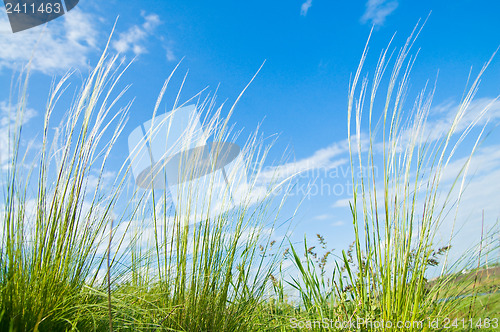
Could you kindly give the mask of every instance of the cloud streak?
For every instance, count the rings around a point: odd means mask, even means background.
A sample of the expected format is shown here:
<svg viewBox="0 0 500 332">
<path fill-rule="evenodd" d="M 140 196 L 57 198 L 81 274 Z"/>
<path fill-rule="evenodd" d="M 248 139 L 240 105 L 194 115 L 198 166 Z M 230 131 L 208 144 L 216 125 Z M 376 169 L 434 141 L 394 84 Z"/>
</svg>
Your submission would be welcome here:
<svg viewBox="0 0 500 332">
<path fill-rule="evenodd" d="M 3 33 L 0 39 L 0 70 L 6 68 L 10 70 L 16 66 L 24 65 L 32 59 L 31 70 L 39 71 L 46 74 L 60 73 L 76 67 L 87 66 L 89 54 L 96 49 L 98 33 L 94 25 L 95 20 L 93 16 L 76 8 L 59 19 L 40 27 L 31 29 L 14 34 L 9 32 Z M 0 31 L 8 30 L 9 24 L 6 14 L 0 16 Z"/>
<path fill-rule="evenodd" d="M 19 108 L 18 104 L 9 106 L 8 103 L 2 101 L 0 104 L 0 171 L 8 168 L 12 157 L 12 141 L 11 143 L 13 133 L 19 125 L 24 125 L 38 114 L 36 111 L 30 108 L 25 108 L 21 123 L 17 123 L 16 112 Z"/>
<path fill-rule="evenodd" d="M 301 13 L 300 11 L 301 16 L 306 16 L 308 12 L 312 5 L 312 0 L 306 0 L 301 6 Z"/>
<path fill-rule="evenodd" d="M 327 147 L 315 151 L 311 156 L 281 165 L 265 169 L 258 174 L 259 182 L 264 182 L 269 183 L 281 179 L 285 179 L 309 171 L 319 169 L 326 171 L 347 163 L 348 159 L 340 156 L 348 152 L 348 144 L 347 139 L 339 142 L 335 142 Z"/>
<path fill-rule="evenodd" d="M 76 7 L 61 18 L 48 23 L 42 26 L 20 32 L 14 34 L 10 32 L 10 26 L 7 15 L 0 15 L 0 31 L 2 38 L 0 38 L 0 71 L 6 70 L 19 69 L 31 61 L 31 70 L 41 72 L 48 75 L 61 74 L 71 69 L 77 68 L 81 69 L 89 66 L 91 56 L 99 52 L 105 36 L 99 32 L 101 19 Z M 153 35 L 157 27 L 162 23 L 158 15 L 142 13 L 144 20 L 143 24 L 130 26 L 127 30 L 117 34 L 111 44 L 112 48 L 116 51 L 122 53 L 132 52 L 136 56 L 147 52 L 145 45 L 147 39 Z M 171 62 L 177 59 L 171 47 L 166 47 L 166 59 Z"/>
<path fill-rule="evenodd" d="M 390 0 L 369 0 L 366 4 L 366 8 L 365 12 L 361 18 L 361 23 L 370 23 L 377 26 L 383 25 L 387 17 L 394 12 L 394 11 L 398 6 L 398 1 L 396 0 L 388 1 Z"/>
<path fill-rule="evenodd" d="M 119 34 L 117 40 L 112 43 L 113 48 L 120 53 L 126 53 L 132 51 L 136 56 L 147 52 L 147 50 L 143 44 L 146 39 L 153 34 L 156 29 L 161 23 L 159 16 L 154 14 L 145 15 L 143 12 L 144 23 L 141 25 L 135 25 L 131 27 L 126 31 Z"/>
</svg>

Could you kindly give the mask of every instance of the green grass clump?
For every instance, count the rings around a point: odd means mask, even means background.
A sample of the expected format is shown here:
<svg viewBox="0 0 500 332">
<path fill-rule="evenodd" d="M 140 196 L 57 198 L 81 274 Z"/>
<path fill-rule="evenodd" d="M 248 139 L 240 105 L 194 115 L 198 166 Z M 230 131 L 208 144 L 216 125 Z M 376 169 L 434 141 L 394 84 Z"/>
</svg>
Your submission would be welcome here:
<svg viewBox="0 0 500 332">
<path fill-rule="evenodd" d="M 325 318 L 335 321 L 388 322 L 423 322 L 403 328 L 407 331 L 421 331 L 431 320 L 455 317 L 457 301 L 436 301 L 441 298 L 459 296 L 461 288 L 445 276 L 448 272 L 447 260 L 450 244 L 437 248 L 435 237 L 452 204 L 458 209 L 470 161 L 482 138 L 484 129 L 477 136 L 469 157 L 450 187 L 445 189 L 440 184 L 443 173 L 460 144 L 486 112 L 486 107 L 472 123 L 461 123 L 477 90 L 480 79 L 489 63 L 484 66 L 466 93 L 449 125 L 437 139 L 433 139 L 433 133 L 428 130 L 427 121 L 435 89 L 424 88 L 417 96 L 410 111 L 405 110 L 405 99 L 408 94 L 409 77 L 416 57 L 409 54 L 420 31 L 417 26 L 404 45 L 398 52 L 383 97 L 381 119 L 373 121 L 378 102 L 376 97 L 388 67 L 391 56 L 390 47 L 382 51 L 370 86 L 368 76 L 361 78 L 368 47 L 364 50 L 359 67 L 351 83 L 348 101 L 348 136 L 354 194 L 350 203 L 355 239 L 353 245 L 336 260 L 332 275 L 325 276 L 316 256 L 305 243 L 303 258 L 292 245 L 292 260 L 300 275 L 290 284 L 299 292 L 302 306 L 302 320 L 321 321 Z M 433 287 L 429 287 L 428 276 L 431 268 L 439 264 L 438 258 L 443 262 L 441 277 Z M 398 330 L 397 326 L 378 325 L 362 323 L 356 326 L 362 330 Z M 314 330 L 338 330 L 333 326 L 319 324 Z M 367 111 L 368 133 L 363 132 L 361 124 Z M 382 170 L 380 179 L 375 170 Z M 376 142 L 382 135 L 382 143 Z"/>
<path fill-rule="evenodd" d="M 72 103 L 53 137 L 50 132 L 53 111 L 67 86 L 70 75 L 65 76 L 52 89 L 45 111 L 41 148 L 33 163 L 28 161 L 29 151 L 21 158 L 22 118 L 26 107 L 29 70 L 20 84 L 19 103 L 10 112 L 18 117 L 9 133 L 11 156 L 4 187 L 2 248 L 0 255 L 0 330 L 26 331 L 109 330 L 214 330 L 242 331 L 249 330 L 262 323 L 257 319 L 269 276 L 276 260 L 266 255 L 274 223 L 284 202 L 272 203 L 274 184 L 262 186 L 254 179 L 231 194 L 240 197 L 237 203 L 226 194 L 218 207 L 226 212 L 221 214 L 208 210 L 201 220 L 191 220 L 196 213 L 193 202 L 201 196 L 210 203 L 215 185 L 212 177 L 208 192 L 200 192 L 194 187 L 186 187 L 188 200 L 181 200 L 185 206 L 177 205 L 175 214 L 168 210 L 169 203 L 168 190 L 143 190 L 133 186 L 128 160 L 109 184 L 107 160 L 123 129 L 130 103 L 118 111 L 114 110 L 125 91 L 112 93 L 123 73 L 116 57 L 109 58 L 105 52 Z M 202 128 L 216 142 L 235 140 L 237 136 L 228 125 L 234 105 L 226 118 L 221 117 L 222 106 L 215 109 L 215 97 L 200 99 L 201 93 L 187 101 L 195 101 L 199 112 L 207 115 Z M 256 165 L 255 172 L 259 172 L 268 151 L 258 134 L 253 134 L 240 152 L 245 159 Z M 153 113 L 155 118 L 171 76 L 163 87 Z M 239 183 L 237 177 L 247 175 L 229 173 L 228 178 Z M 187 174 L 197 171 L 188 167 Z"/>
<path fill-rule="evenodd" d="M 101 196 L 101 180 L 110 150 L 123 128 L 123 110 L 109 114 L 114 102 L 109 100 L 119 73 L 113 70 L 117 58 L 107 59 L 103 56 L 70 107 L 55 136 L 51 136 L 51 115 L 69 76 L 65 76 L 52 90 L 46 106 L 43 121 L 43 130 L 36 161 L 31 163 L 21 155 L 22 125 L 27 102 L 29 69 L 20 79 L 18 104 L 11 107 L 10 114 L 17 119 L 10 124 L 9 146 L 10 163 L 7 168 L 3 191 L 2 214 L 2 244 L 0 254 L 0 330 L 29 331 L 38 330 L 53 331 L 77 328 L 84 330 L 92 328 L 88 307 L 100 300 L 88 292 L 86 288 L 98 285 L 96 268 L 103 263 L 103 257 L 98 257 L 98 250 L 104 230 L 110 219 L 115 200 L 113 189 Z M 112 136 L 106 144 L 99 144 L 106 131 L 111 131 Z M 97 174 L 98 181 L 90 188 L 89 179 L 92 174 Z"/>
</svg>

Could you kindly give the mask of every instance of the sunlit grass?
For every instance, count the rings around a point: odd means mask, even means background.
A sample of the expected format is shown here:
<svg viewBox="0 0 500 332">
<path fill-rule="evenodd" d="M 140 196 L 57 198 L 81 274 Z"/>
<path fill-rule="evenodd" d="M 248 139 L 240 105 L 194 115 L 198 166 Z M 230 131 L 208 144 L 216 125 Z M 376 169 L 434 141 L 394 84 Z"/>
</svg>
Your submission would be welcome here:
<svg viewBox="0 0 500 332">
<path fill-rule="evenodd" d="M 370 85 L 369 76 L 363 76 L 363 66 L 367 56 L 368 43 L 350 86 L 348 104 L 348 131 L 354 194 L 350 203 L 355 239 L 350 249 L 342 252 L 336 261 L 331 275 L 325 275 L 315 254 L 304 241 L 304 257 L 292 245 L 292 260 L 299 273 L 299 277 L 293 277 L 291 284 L 299 293 L 303 320 L 320 322 L 325 318 L 340 322 L 359 320 L 367 322 L 428 322 L 432 320 L 456 317 L 457 302 L 465 303 L 465 299 L 453 298 L 464 292 L 464 287 L 459 287 L 447 273 L 461 263 L 469 266 L 488 253 L 479 251 L 479 256 L 472 254 L 462 257 L 461 262 L 446 262 L 452 243 L 446 243 L 439 248 L 435 238 L 451 205 L 455 211 L 459 206 L 470 161 L 483 137 L 484 127 L 474 139 L 475 143 L 466 162 L 457 174 L 451 188 L 440 185 L 443 173 L 460 144 L 486 113 L 486 108 L 470 123 L 462 123 L 464 115 L 475 95 L 481 77 L 489 63 L 484 66 L 465 94 L 449 126 L 437 140 L 429 139 L 432 135 L 427 126 L 434 90 L 426 86 L 417 96 L 411 108 L 407 109 L 405 101 L 409 88 L 409 79 L 416 57 L 410 53 L 420 28 L 416 27 L 404 46 L 398 50 L 387 85 L 383 93 L 381 118 L 375 121 L 377 96 L 392 53 L 390 45 L 381 54 Z M 430 287 L 427 279 L 431 269 L 441 263 L 441 277 Z M 392 330 L 386 326 L 363 325 L 359 328 L 369 330 Z M 473 300 L 479 289 L 471 282 L 468 293 Z M 405 328 L 405 330 L 422 330 L 418 325 Z M 364 133 L 363 121 L 368 121 L 368 133 Z M 497 227 L 489 237 L 488 241 L 498 235 Z M 381 177 L 377 176 L 375 169 L 382 169 Z M 437 301 L 444 297 L 454 299 L 449 301 Z M 328 325 L 314 328 L 329 330 Z"/>
</svg>

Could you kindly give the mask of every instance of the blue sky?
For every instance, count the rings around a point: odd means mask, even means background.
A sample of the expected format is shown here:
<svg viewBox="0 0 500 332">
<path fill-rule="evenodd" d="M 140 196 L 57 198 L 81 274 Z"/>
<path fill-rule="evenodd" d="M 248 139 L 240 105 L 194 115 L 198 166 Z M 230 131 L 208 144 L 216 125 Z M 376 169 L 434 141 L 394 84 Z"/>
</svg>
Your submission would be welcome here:
<svg viewBox="0 0 500 332">
<path fill-rule="evenodd" d="M 500 44 L 500 2 L 483 0 L 431 1 L 406 2 L 395 0 L 339 1 L 314 0 L 274 1 L 106 1 L 82 0 L 74 10 L 45 26 L 14 34 L 10 32 L 5 10 L 0 11 L 0 106 L 4 117 L 12 73 L 30 58 L 34 46 L 39 39 L 34 57 L 29 104 L 32 113 L 26 124 L 26 131 L 34 136 L 40 132 L 40 120 L 52 77 L 59 77 L 73 67 L 84 75 L 97 60 L 115 21 L 119 15 L 111 47 L 112 52 L 119 52 L 128 59 L 137 58 L 122 80 L 124 85 L 133 83 L 124 100 L 136 98 L 125 132 L 130 132 L 137 126 L 151 117 L 154 103 L 164 81 L 179 61 L 183 59 L 172 85 L 178 88 L 186 71 L 190 72 L 181 98 L 186 99 L 207 86 L 213 91 L 220 82 L 219 101 L 233 102 L 264 61 L 265 65 L 238 105 L 232 121 L 248 135 L 259 123 L 265 136 L 280 134 L 270 159 L 278 162 L 287 147 L 292 153 L 291 165 L 309 163 L 339 171 L 339 177 L 323 180 L 332 187 L 339 183 L 344 186 L 350 180 L 342 172 L 347 155 L 345 150 L 347 94 L 350 76 L 356 69 L 370 30 L 374 26 L 366 68 L 372 74 L 379 54 L 396 31 L 394 46 L 401 46 L 419 19 L 424 19 L 432 12 L 415 46 L 420 51 L 411 78 L 410 101 L 429 78 L 433 83 L 439 70 L 439 75 L 431 119 L 439 123 L 460 101 L 470 69 L 476 74 Z M 478 152 L 478 161 L 474 164 L 476 176 L 471 180 L 461 213 L 466 243 L 480 238 L 480 216 L 482 208 L 490 226 L 500 215 L 500 162 L 498 134 L 493 133 Z M 338 250 L 345 249 L 352 240 L 345 194 L 322 194 L 306 199 L 298 212 L 293 237 L 299 241 L 306 232 L 311 239 L 317 233 L 323 234 L 331 246 Z M 500 94 L 500 61 L 495 58 L 485 75 L 474 105 L 477 109 Z M 500 116 L 500 104 L 494 103 L 491 112 L 492 123 L 498 123 Z M 167 92 L 166 107 L 171 107 L 177 90 L 173 88 Z M 122 161 L 123 154 L 117 153 L 112 161 L 118 166 Z M 126 138 L 118 142 L 117 150 L 126 149 Z M 457 157 L 467 153 L 464 149 Z"/>
</svg>

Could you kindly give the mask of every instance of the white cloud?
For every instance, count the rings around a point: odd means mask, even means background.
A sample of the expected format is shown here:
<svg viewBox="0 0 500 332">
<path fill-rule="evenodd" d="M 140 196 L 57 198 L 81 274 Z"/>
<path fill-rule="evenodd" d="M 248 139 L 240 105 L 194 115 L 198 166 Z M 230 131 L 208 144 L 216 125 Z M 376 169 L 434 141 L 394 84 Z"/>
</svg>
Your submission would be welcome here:
<svg viewBox="0 0 500 332">
<path fill-rule="evenodd" d="M 320 214 L 322 215 L 318 215 L 313 218 L 316 220 L 327 220 L 332 218 L 332 215 L 328 214 Z"/>
<path fill-rule="evenodd" d="M 493 98 L 479 98 L 472 101 L 469 106 L 465 111 L 463 116 L 456 128 L 456 132 L 460 133 L 466 129 L 468 125 L 474 123 L 475 126 L 481 126 L 485 124 L 487 120 L 496 120 L 500 119 L 500 101 Z M 447 102 L 436 106 L 436 111 L 432 108 L 432 112 L 444 114 L 437 120 L 428 122 L 426 129 L 426 136 L 430 140 L 435 140 L 443 137 L 451 126 L 454 118 L 460 106 L 458 103 Z"/>
<path fill-rule="evenodd" d="M 302 173 L 313 170 L 320 169 L 324 171 L 327 171 L 344 164 L 348 162 L 348 158 L 340 158 L 339 156 L 348 152 L 348 144 L 347 140 L 342 140 L 344 141 L 334 143 L 325 148 L 320 149 L 316 151 L 310 156 L 299 160 L 263 170 L 258 174 L 259 182 L 270 182 L 295 176 Z"/>
<path fill-rule="evenodd" d="M 175 61 L 177 59 L 172 49 L 171 48 L 167 48 L 166 53 L 166 57 L 168 61 Z"/>
<path fill-rule="evenodd" d="M 441 217 L 441 223 L 432 244 L 437 248 L 448 245 L 452 234 L 453 238 L 451 242 L 452 248 L 448 260 L 448 264 L 471 258 L 466 251 L 478 244 L 482 236 L 486 237 L 488 231 L 494 229 L 498 240 L 500 213 L 500 168 L 500 144 L 481 145 L 472 158 L 458 208 L 456 204 L 458 198 L 462 178 L 460 177 L 451 192 Z M 445 203 L 447 195 L 468 158 L 466 149 L 465 156 L 460 158 L 455 158 L 443 169 L 439 187 L 438 196 L 435 201 L 435 219 Z M 414 214 L 420 220 L 424 207 L 423 198 L 429 188 L 425 185 L 420 187 Z M 336 200 L 332 207 L 347 209 L 352 198 Z M 385 215 L 384 199 L 377 201 L 378 218 L 383 219 Z M 379 178 L 377 186 L 377 195 L 383 198 L 383 185 Z M 390 189 L 390 201 L 395 197 L 396 191 Z M 359 217 L 363 214 L 360 200 L 358 201 Z M 331 226 L 342 226 L 341 222 L 333 222 Z M 483 228 L 482 217 L 483 211 L 485 217 Z M 394 207 L 390 204 L 391 212 Z M 427 167 L 425 173 L 430 172 Z M 433 272 L 439 272 L 440 268 Z M 425 177 L 431 181 L 432 178 Z"/>
<path fill-rule="evenodd" d="M 453 124 L 457 113 L 461 107 L 461 104 L 451 101 L 446 101 L 431 108 L 422 132 L 417 131 L 412 127 L 403 127 L 397 135 L 398 139 L 396 143 L 399 149 L 403 149 L 410 144 L 414 140 L 420 144 L 429 144 L 445 138 Z M 500 118 L 500 101 L 495 98 L 483 97 L 472 101 L 465 110 L 457 122 L 453 133 L 457 138 L 465 132 L 473 128 L 479 128 L 489 123 L 496 123 Z M 374 144 L 376 152 L 382 153 L 383 149 L 383 142 L 378 142 Z M 456 141 L 451 140 L 449 145 L 453 146 Z M 419 136 L 415 137 L 416 133 Z M 410 122 L 414 121 L 413 118 Z"/>
<path fill-rule="evenodd" d="M 361 22 L 365 23 L 369 22 L 374 25 L 380 25 L 384 24 L 386 17 L 390 15 L 398 6 L 398 0 L 387 1 L 389 0 L 369 0 L 366 4 L 366 8 L 365 12 L 361 18 Z"/>
<path fill-rule="evenodd" d="M 435 240 L 437 247 L 448 244 L 453 231 L 452 248 L 448 262 L 452 263 L 468 257 L 465 252 L 480 242 L 482 236 L 486 237 L 488 230 L 496 227 L 497 235 L 500 230 L 496 223 L 500 217 L 500 174 L 500 144 L 481 146 L 471 160 L 470 167 L 458 208 L 456 207 L 455 200 L 459 197 L 461 177 L 450 195 L 452 201 L 448 204 L 449 212 L 444 219 Z M 462 166 L 467 162 L 467 156 L 455 160 L 443 170 L 442 184 L 440 191 L 444 194 L 439 197 L 438 204 L 443 204 L 445 197 L 445 193 L 449 190 Z M 483 230 L 482 216 L 484 212 L 484 228 Z"/>
<path fill-rule="evenodd" d="M 352 198 L 344 198 L 346 199 L 341 199 L 336 201 L 333 205 L 332 207 L 343 207 L 341 208 L 349 207 L 352 200 Z"/>
<path fill-rule="evenodd" d="M 494 145 L 481 146 L 472 157 L 469 168 L 468 175 L 459 209 L 463 215 L 464 220 L 471 217 L 477 220 L 483 210 L 490 217 L 487 222 L 488 223 L 493 221 L 500 216 L 500 206 L 498 203 L 500 200 L 500 144 L 492 144 Z M 466 162 L 468 157 L 463 157 L 452 162 L 443 170 L 443 174 L 441 181 L 449 187 L 454 183 L 456 176 L 460 171 Z M 460 186 L 460 182 L 455 187 L 456 197 Z"/>
<path fill-rule="evenodd" d="M 147 52 L 146 48 L 143 46 L 143 42 L 150 36 L 153 34 L 156 29 L 161 23 L 159 16 L 155 14 L 146 15 L 143 13 L 142 15 L 145 21 L 142 25 L 135 25 L 131 27 L 126 31 L 118 34 L 118 39 L 112 43 L 113 48 L 118 52 L 123 53 L 131 51 L 136 55 L 139 55 Z M 168 52 L 167 55 L 168 58 Z"/>
<path fill-rule="evenodd" d="M 11 33 L 9 21 L 4 9 L 0 10 L 0 71 L 4 69 L 11 70 L 25 65 L 32 59 L 31 70 L 39 71 L 46 74 L 62 73 L 74 68 L 85 67 L 89 65 L 89 58 L 93 52 L 99 52 L 98 42 L 102 43 L 107 35 L 101 35 L 99 31 L 102 20 L 76 7 L 59 19 L 50 22 L 44 25 L 16 33 Z M 134 25 L 127 30 L 117 34 L 111 44 L 116 51 L 123 53 L 132 52 L 137 56 L 148 51 L 144 45 L 146 39 L 152 35 L 161 23 L 160 17 L 155 14 L 141 13 L 145 21 L 140 25 Z M 177 59 L 170 46 L 166 50 L 166 57 L 169 62 Z"/>
<path fill-rule="evenodd" d="M 13 138 L 11 133 L 16 129 L 16 122 L 20 122 L 16 118 L 18 108 L 18 105 L 12 105 L 9 107 L 8 103 L 2 101 L 0 104 L 0 170 L 4 169 L 9 166 L 12 155 L 10 147 L 13 143 L 9 141 Z M 26 108 L 21 122 L 17 124 L 18 125 L 22 125 L 26 124 L 29 120 L 36 116 L 36 111 L 30 108 Z M 9 135 L 9 131 L 11 132 Z"/>
<path fill-rule="evenodd" d="M 114 171 L 105 171 L 101 174 L 94 172 L 93 174 L 89 174 L 87 178 L 86 179 L 86 187 L 91 189 L 89 193 L 93 195 L 92 189 L 96 189 L 99 185 L 100 188 L 112 188 L 114 180 L 115 182 L 117 175 L 118 174 Z"/>
<path fill-rule="evenodd" d="M 32 58 L 31 69 L 48 74 L 56 72 L 63 72 L 73 68 L 87 65 L 89 53 L 96 49 L 98 32 L 95 28 L 93 16 L 76 8 L 66 14 L 63 18 L 52 21 L 43 26 L 37 27 L 14 34 L 10 32 L 10 26 L 4 10 L 1 11 L 0 20 L 0 30 L 2 34 L 0 41 L 0 70 L 5 68 L 10 69 L 16 66 L 23 66 Z"/>
<path fill-rule="evenodd" d="M 450 233 L 454 230 L 453 249 L 448 262 L 455 262 L 469 248 L 480 241 L 482 232 L 492 228 L 500 217 L 500 209 L 498 203 L 500 199 L 500 144 L 496 144 L 491 137 L 478 148 L 472 159 L 458 211 L 456 211 L 456 200 L 459 196 L 459 191 L 462 179 L 459 178 L 444 211 L 449 213 L 442 220 L 442 225 L 435 239 L 435 245 L 439 247 L 447 244 L 450 239 Z M 457 139 L 469 126 L 477 128 L 476 132 L 471 133 L 469 139 L 473 140 L 479 128 L 487 123 L 497 124 L 500 117 L 500 101 L 494 98 L 479 98 L 471 102 L 464 112 L 462 117 L 455 130 Z M 447 133 L 460 106 L 458 102 L 448 101 L 431 108 L 430 113 L 421 137 L 422 143 L 429 145 L 444 137 Z M 445 198 L 461 169 L 467 161 L 472 142 L 468 141 L 458 149 L 456 155 L 442 172 L 441 183 L 439 189 L 439 196 L 436 201 L 436 209 L 441 208 Z M 402 125 L 402 131 L 397 135 L 399 140 L 398 144 L 402 154 L 412 135 L 411 124 L 413 120 L 409 119 L 410 126 Z M 334 201 L 333 208 L 348 208 L 351 197 Z M 381 162 L 378 158 L 382 152 L 380 140 L 374 140 L 376 165 Z M 423 208 L 421 199 L 425 194 L 426 186 L 421 186 L 422 193 L 419 197 L 418 206 L 415 215 L 420 215 Z M 380 216 L 384 211 L 383 200 L 378 200 L 377 207 Z M 378 195 L 382 198 L 381 178 L 377 186 Z M 481 218 L 482 210 L 485 214 L 484 229 Z M 430 170 L 426 167 L 425 174 L 429 175 Z M 451 141 L 452 146 L 456 140 Z M 464 152 L 466 157 L 462 157 Z"/>
<path fill-rule="evenodd" d="M 322 214 L 315 217 L 314 216 L 314 220 L 316 220 L 325 221 L 334 219 L 334 216 L 330 214 Z M 330 224 L 331 226 L 335 227 L 339 227 L 344 225 L 345 224 L 343 221 L 339 220 L 336 221 Z"/>
<path fill-rule="evenodd" d="M 306 16 L 309 10 L 312 5 L 312 0 L 306 0 L 301 6 L 301 14 L 302 16 Z"/>
</svg>

